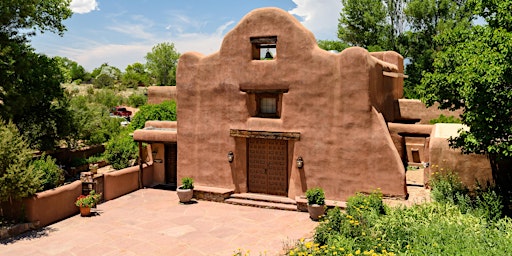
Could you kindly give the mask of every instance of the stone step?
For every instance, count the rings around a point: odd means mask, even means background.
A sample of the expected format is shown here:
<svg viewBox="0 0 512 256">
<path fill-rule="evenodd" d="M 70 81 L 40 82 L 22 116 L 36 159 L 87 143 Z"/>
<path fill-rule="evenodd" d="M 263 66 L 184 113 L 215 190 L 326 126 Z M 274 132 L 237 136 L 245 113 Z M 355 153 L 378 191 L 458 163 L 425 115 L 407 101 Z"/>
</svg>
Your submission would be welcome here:
<svg viewBox="0 0 512 256">
<path fill-rule="evenodd" d="M 292 205 L 296 205 L 296 201 L 292 199 L 286 197 L 269 195 L 262 194 L 246 193 L 240 193 L 236 194 L 233 194 L 229 197 L 231 198 L 249 200 L 258 201 L 274 203 L 287 204 Z"/>
<path fill-rule="evenodd" d="M 292 211 L 297 211 L 297 206 L 293 204 L 285 203 L 281 203 L 264 201 L 260 201 L 249 199 L 233 198 L 229 198 L 224 201 L 226 203 L 237 205 L 249 206 L 262 208 L 273 209 L 285 210 Z"/>
</svg>

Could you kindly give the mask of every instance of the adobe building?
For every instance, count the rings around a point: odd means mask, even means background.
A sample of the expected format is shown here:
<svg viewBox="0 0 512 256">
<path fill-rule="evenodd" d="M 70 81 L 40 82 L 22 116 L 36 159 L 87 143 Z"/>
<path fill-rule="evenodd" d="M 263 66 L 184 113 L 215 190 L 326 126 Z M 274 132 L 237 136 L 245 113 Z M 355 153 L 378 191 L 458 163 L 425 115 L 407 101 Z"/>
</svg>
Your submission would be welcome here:
<svg viewBox="0 0 512 256">
<path fill-rule="evenodd" d="M 371 192 L 378 188 L 386 195 L 402 197 L 407 196 L 404 166 L 389 134 L 386 121 L 393 121 L 395 102 L 403 84 L 403 59 L 398 53 L 390 52 L 371 54 L 363 48 L 351 48 L 337 54 L 320 49 L 312 33 L 303 27 L 293 16 L 277 8 L 256 9 L 244 17 L 236 27 L 225 36 L 220 51 L 206 57 L 199 53 L 185 53 L 180 57 L 177 73 L 178 120 L 177 129 L 177 162 L 178 178 L 186 176 L 193 177 L 198 185 L 234 189 L 235 193 L 249 192 L 283 196 L 293 198 L 304 194 L 308 188 L 323 187 L 328 199 L 343 200 L 357 192 Z"/>
<path fill-rule="evenodd" d="M 371 192 L 378 188 L 386 196 L 407 198 L 405 165 L 423 165 L 429 162 L 429 141 L 434 126 L 425 124 L 428 117 L 439 117 L 439 111 L 414 116 L 413 110 L 419 107 L 416 101 L 403 100 L 403 57 L 395 52 L 381 52 L 371 53 L 360 47 L 349 48 L 340 53 L 333 53 L 320 49 L 312 33 L 305 28 L 291 14 L 276 8 L 262 8 L 250 12 L 226 35 L 218 52 L 207 56 L 193 52 L 184 53 L 179 59 L 177 73 L 177 86 L 167 91 L 161 88 L 148 91 L 155 104 L 166 98 L 177 98 L 177 110 L 178 122 L 148 122 L 145 129 L 135 131 L 134 140 L 153 144 L 154 183 L 175 186 L 182 177 L 193 177 L 197 189 L 229 194 L 250 193 L 273 195 L 294 199 L 301 197 L 308 188 L 319 187 L 324 188 L 327 199 L 343 201 L 357 192 Z"/>
</svg>

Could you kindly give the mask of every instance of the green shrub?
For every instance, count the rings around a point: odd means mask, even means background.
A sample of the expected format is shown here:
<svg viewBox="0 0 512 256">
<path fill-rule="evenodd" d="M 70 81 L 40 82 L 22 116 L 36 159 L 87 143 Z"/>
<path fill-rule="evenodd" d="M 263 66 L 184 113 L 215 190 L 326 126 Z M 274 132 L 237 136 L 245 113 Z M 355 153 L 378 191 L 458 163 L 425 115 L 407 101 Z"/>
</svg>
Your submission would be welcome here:
<svg viewBox="0 0 512 256">
<path fill-rule="evenodd" d="M 128 132 L 124 132 L 113 138 L 107 143 L 105 151 L 105 156 L 109 164 L 111 164 L 114 169 L 118 170 L 129 167 L 132 160 L 137 158 L 138 148 L 136 143 Z"/>
<path fill-rule="evenodd" d="M 64 180 L 64 171 L 56 164 L 56 160 L 50 156 L 43 155 L 39 159 L 35 160 L 31 163 L 35 171 L 41 173 L 42 186 L 39 191 L 49 190 L 57 187 L 63 184 Z"/>
<path fill-rule="evenodd" d="M 108 109 L 110 109 L 115 106 L 122 105 L 124 100 L 122 96 L 121 95 L 117 95 L 113 90 L 108 89 L 104 89 L 98 91 L 93 95 L 92 102 L 98 103 L 104 106 Z"/>
<path fill-rule="evenodd" d="M 469 191 L 466 186 L 462 183 L 456 173 L 449 171 L 445 172 L 434 172 L 432 176 L 430 182 L 431 188 L 431 195 L 432 199 L 438 202 L 443 203 L 447 203 L 458 204 L 459 200 L 469 193 Z"/>
<path fill-rule="evenodd" d="M 32 153 L 27 142 L 20 134 L 15 125 L 11 122 L 6 123 L 0 119 L 0 202 L 5 202 L 19 199 L 35 194 L 41 187 L 41 173 L 34 171 L 33 167 L 26 164 L 32 159 Z"/>
<path fill-rule="evenodd" d="M 461 123 L 461 121 L 460 119 L 453 116 L 444 116 L 442 113 L 438 118 L 434 119 L 432 119 L 428 122 L 431 124 L 442 123 Z"/>
<path fill-rule="evenodd" d="M 182 184 L 180 188 L 183 189 L 193 189 L 194 187 L 193 182 L 194 184 L 193 178 L 189 177 L 183 177 L 181 181 L 181 185 Z"/>
<path fill-rule="evenodd" d="M 176 121 L 176 105 L 175 101 L 165 101 L 159 104 L 153 104 L 145 105 L 141 106 L 139 110 L 132 119 L 130 125 L 130 129 L 133 130 L 140 129 L 144 128 L 146 121 L 154 120 L 167 121 Z"/>
<path fill-rule="evenodd" d="M 318 205 L 324 205 L 325 203 L 325 196 L 324 191 L 320 188 L 311 188 L 306 191 L 306 196 L 309 205 L 317 204 Z"/>
<path fill-rule="evenodd" d="M 114 86 L 115 81 L 113 78 L 106 74 L 100 74 L 94 79 L 93 83 L 95 88 L 110 88 Z"/>
<path fill-rule="evenodd" d="M 130 95 L 128 99 L 128 104 L 133 107 L 137 108 L 147 103 L 147 96 L 142 93 L 135 93 L 131 95 Z"/>
</svg>

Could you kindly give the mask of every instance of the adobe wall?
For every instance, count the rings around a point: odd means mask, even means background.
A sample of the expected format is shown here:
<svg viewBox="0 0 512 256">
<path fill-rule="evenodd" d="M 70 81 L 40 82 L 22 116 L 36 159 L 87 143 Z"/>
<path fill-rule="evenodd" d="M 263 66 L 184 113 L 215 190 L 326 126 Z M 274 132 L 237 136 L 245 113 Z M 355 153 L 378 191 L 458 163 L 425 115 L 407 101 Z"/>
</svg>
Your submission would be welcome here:
<svg viewBox="0 0 512 256">
<path fill-rule="evenodd" d="M 359 191 L 368 193 L 379 187 L 385 195 L 406 196 L 405 172 L 403 165 L 390 137 L 384 117 L 393 119 L 393 107 L 388 100 L 394 98 L 392 90 L 381 98 L 374 96 L 393 87 L 396 82 L 383 76 L 383 72 L 401 72 L 398 66 L 374 58 L 363 48 L 349 48 L 338 54 L 319 49 L 312 33 L 304 28 L 294 17 L 282 10 L 274 8 L 265 8 L 252 11 L 231 31 L 226 35 L 219 52 L 206 56 L 196 53 L 185 53 L 180 57 L 177 74 L 178 104 L 178 180 L 185 176 L 192 176 L 198 185 L 228 188 L 233 188 L 238 192 L 247 192 L 246 138 L 230 137 L 230 129 L 300 133 L 300 140 L 288 140 L 288 174 L 289 180 L 288 198 L 303 195 L 306 189 L 318 186 L 323 187 L 329 199 L 343 200 Z M 287 90 L 282 97 L 281 117 L 277 119 L 251 117 L 249 94 L 243 90 Z M 276 57 L 270 61 L 252 60 L 250 36 L 278 36 Z M 300 155 L 304 160 L 304 168 L 298 169 L 295 161 Z M 228 151 L 233 151 L 236 157 L 232 164 L 227 161 Z M 395 59 L 401 59 L 400 55 L 394 53 Z"/>
<path fill-rule="evenodd" d="M 439 104 L 437 103 L 430 107 L 428 109 L 425 104 L 419 100 L 415 99 L 399 99 L 399 109 L 400 111 L 397 118 L 401 120 L 415 120 L 419 124 L 429 124 L 430 120 L 438 118 L 442 113 L 445 116 L 453 116 L 459 119 L 462 112 L 462 110 L 448 111 L 450 110 L 442 110 L 438 108 Z"/>
<path fill-rule="evenodd" d="M 177 99 L 177 93 L 176 86 L 151 86 L 147 88 L 148 98 L 148 104 L 159 104 L 167 100 L 172 100 L 176 101 Z"/>
<path fill-rule="evenodd" d="M 483 186 L 489 181 L 492 181 L 492 171 L 489 160 L 485 155 L 469 154 L 462 154 L 460 150 L 450 148 L 447 139 L 451 136 L 457 136 L 459 129 L 463 128 L 463 125 L 457 124 L 436 124 L 432 130 L 429 147 L 430 157 L 430 167 L 425 169 L 425 184 L 428 185 L 432 172 L 441 171 L 452 171 L 458 174 L 463 183 L 470 188 L 474 188 L 475 182 L 478 180 Z"/>
<path fill-rule="evenodd" d="M 26 210 L 26 218 L 31 222 L 35 222 L 39 221 L 39 226 L 45 226 L 73 215 L 79 212 L 78 208 L 75 204 L 76 198 L 82 194 L 82 181 L 75 181 L 75 182 L 49 190 L 37 193 L 34 196 L 24 199 Z"/>
<path fill-rule="evenodd" d="M 127 168 L 121 170 L 109 172 L 104 174 L 104 192 L 103 194 L 104 200 L 111 200 L 134 191 L 139 189 L 139 166 L 135 166 Z M 143 174 L 142 178 L 143 186 L 149 186 L 153 184 L 153 165 L 149 165 L 143 164 Z"/>
</svg>

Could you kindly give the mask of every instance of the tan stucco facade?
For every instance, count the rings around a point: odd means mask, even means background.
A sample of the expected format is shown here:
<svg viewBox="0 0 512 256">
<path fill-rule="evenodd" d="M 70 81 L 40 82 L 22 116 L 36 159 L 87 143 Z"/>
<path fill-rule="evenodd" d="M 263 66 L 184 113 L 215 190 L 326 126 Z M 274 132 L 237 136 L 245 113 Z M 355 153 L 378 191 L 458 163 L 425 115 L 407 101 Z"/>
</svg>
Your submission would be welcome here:
<svg viewBox="0 0 512 256">
<path fill-rule="evenodd" d="M 256 138 L 283 142 L 286 146 L 286 196 L 292 198 L 303 194 L 309 188 L 319 186 L 325 190 L 327 199 L 343 200 L 357 192 L 370 192 L 378 188 L 386 195 L 402 197 L 407 196 L 404 166 L 390 136 L 386 122 L 395 120 L 396 102 L 403 88 L 403 58 L 395 52 L 369 53 L 366 49 L 354 47 L 337 54 L 325 51 L 319 48 L 312 33 L 303 27 L 293 16 L 282 10 L 274 8 L 256 9 L 244 17 L 236 27 L 225 36 L 220 50 L 216 53 L 206 56 L 199 53 L 184 53 L 179 60 L 177 74 L 178 122 L 177 126 L 178 156 L 178 180 L 185 176 L 192 176 L 198 185 L 233 189 L 237 192 L 251 192 L 248 186 L 248 140 Z M 275 48 L 276 52 L 273 60 L 254 60 L 254 38 L 276 38 Z M 278 117 L 258 117 L 258 99 L 259 95 L 276 95 Z M 298 168 L 296 159 L 303 158 L 304 168 Z M 228 162 L 228 152 L 233 152 L 233 162 Z"/>
</svg>

